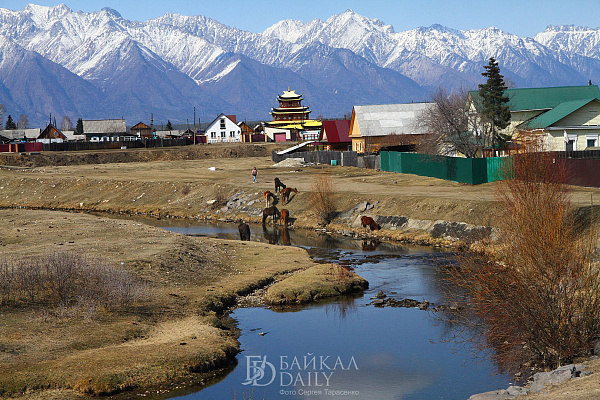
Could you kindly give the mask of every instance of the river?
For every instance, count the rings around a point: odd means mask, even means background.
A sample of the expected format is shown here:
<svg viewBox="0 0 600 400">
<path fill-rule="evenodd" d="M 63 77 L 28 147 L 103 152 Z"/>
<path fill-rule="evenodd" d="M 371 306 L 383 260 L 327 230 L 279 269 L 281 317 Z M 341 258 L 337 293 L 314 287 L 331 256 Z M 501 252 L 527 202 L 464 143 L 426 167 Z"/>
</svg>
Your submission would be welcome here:
<svg viewBox="0 0 600 400">
<path fill-rule="evenodd" d="M 315 260 L 339 263 L 350 266 L 370 283 L 370 288 L 363 294 L 356 297 L 279 310 L 258 307 L 237 309 L 231 314 L 241 330 L 240 342 L 242 351 L 237 357 L 237 364 L 225 378 L 199 391 L 176 399 L 348 399 L 407 400 L 466 399 L 472 394 L 509 387 L 511 380 L 510 375 L 499 373 L 487 353 L 474 355 L 469 346 L 451 339 L 459 328 L 437 317 L 436 313 L 410 308 L 375 307 L 369 304 L 379 291 L 395 299 L 410 298 L 443 304 L 445 292 L 437 261 L 448 255 L 432 248 L 366 243 L 348 238 L 333 237 L 308 231 L 290 231 L 290 244 L 305 247 Z M 224 223 L 212 225 L 186 221 L 148 219 L 143 221 L 179 233 L 231 239 L 237 238 L 237 225 Z M 271 227 L 264 235 L 259 226 L 251 226 L 253 240 L 268 241 L 279 240 Z"/>
</svg>

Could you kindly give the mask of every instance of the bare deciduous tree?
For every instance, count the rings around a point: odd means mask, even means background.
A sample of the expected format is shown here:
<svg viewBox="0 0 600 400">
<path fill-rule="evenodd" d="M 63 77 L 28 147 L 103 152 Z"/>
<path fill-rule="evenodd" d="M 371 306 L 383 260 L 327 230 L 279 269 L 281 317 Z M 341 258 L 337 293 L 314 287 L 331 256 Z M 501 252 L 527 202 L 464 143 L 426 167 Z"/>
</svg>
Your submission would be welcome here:
<svg viewBox="0 0 600 400">
<path fill-rule="evenodd" d="M 427 132 L 427 138 L 420 143 L 418 148 L 420 152 L 428 154 L 449 155 L 461 154 L 469 158 L 477 157 L 481 155 L 483 147 L 485 132 L 471 129 L 477 121 L 477 116 L 470 112 L 468 100 L 468 92 L 464 90 L 449 94 L 445 89 L 440 87 L 432 96 L 433 106 L 425 110 L 419 118 L 418 123 L 423 130 Z"/>
<path fill-rule="evenodd" d="M 28 127 L 28 116 L 25 114 L 20 114 L 18 125 L 18 128 L 21 129 L 27 129 Z"/>
<path fill-rule="evenodd" d="M 69 117 L 68 116 L 64 116 L 61 122 L 60 130 L 63 131 L 69 131 L 73 129 L 73 126 L 71 121 Z"/>
</svg>

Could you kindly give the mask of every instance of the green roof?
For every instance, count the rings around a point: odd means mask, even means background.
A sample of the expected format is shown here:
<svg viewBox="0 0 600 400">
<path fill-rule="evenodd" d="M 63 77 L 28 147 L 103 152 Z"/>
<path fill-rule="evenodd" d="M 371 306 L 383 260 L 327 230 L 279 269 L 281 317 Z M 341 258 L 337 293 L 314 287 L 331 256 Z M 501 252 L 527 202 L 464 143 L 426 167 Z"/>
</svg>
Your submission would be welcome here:
<svg viewBox="0 0 600 400">
<path fill-rule="evenodd" d="M 533 110 L 547 110 L 555 108 L 562 103 L 583 100 L 600 99 L 600 91 L 597 85 L 587 85 L 583 86 L 573 86 L 515 89 L 506 89 L 505 94 L 510 100 L 508 104 L 510 111 Z M 470 91 L 469 93 L 477 106 L 479 97 L 479 91 Z"/>
<path fill-rule="evenodd" d="M 585 99 L 565 102 L 529 121 L 524 122 L 521 127 L 529 129 L 535 129 L 546 128 L 588 104 L 593 101 L 600 101 L 596 98 L 592 98 L 590 99 Z"/>
</svg>

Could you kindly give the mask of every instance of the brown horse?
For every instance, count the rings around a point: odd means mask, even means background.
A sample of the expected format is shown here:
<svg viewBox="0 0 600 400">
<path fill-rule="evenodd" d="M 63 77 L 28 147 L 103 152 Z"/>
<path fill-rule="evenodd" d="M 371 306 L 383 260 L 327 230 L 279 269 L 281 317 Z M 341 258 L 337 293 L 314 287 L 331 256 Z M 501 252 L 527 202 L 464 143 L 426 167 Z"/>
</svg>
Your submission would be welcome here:
<svg viewBox="0 0 600 400">
<path fill-rule="evenodd" d="M 289 199 L 291 192 L 298 193 L 297 189 L 295 188 L 290 188 L 288 187 L 283 190 L 281 194 L 282 204 L 284 204 L 289 203 Z"/>
<path fill-rule="evenodd" d="M 274 178 L 275 189 L 275 193 L 279 193 L 285 189 L 286 189 L 286 185 L 284 184 L 276 177 L 277 178 Z"/>
<path fill-rule="evenodd" d="M 275 224 L 277 218 L 280 218 L 280 213 L 278 209 L 274 206 L 270 206 L 272 207 L 268 207 L 263 210 L 262 223 L 264 227 L 266 219 L 270 216 L 272 216 L 273 220 L 273 224 Z"/>
<path fill-rule="evenodd" d="M 263 194 L 263 196 L 266 202 L 267 208 L 268 206 L 269 208 L 271 199 L 274 201 L 277 201 L 278 199 L 276 195 L 269 191 L 265 191 Z"/>
<path fill-rule="evenodd" d="M 286 209 L 281 209 L 280 214 L 280 223 L 285 227 L 287 227 L 289 220 L 289 211 Z"/>
<path fill-rule="evenodd" d="M 380 229 L 380 226 L 376 223 L 372 217 L 365 216 L 361 216 L 361 224 L 363 228 L 369 226 L 371 231 Z"/>
<path fill-rule="evenodd" d="M 249 241 L 250 239 L 250 229 L 249 225 L 243 222 L 242 223 L 238 225 L 238 228 L 240 236 L 240 240 L 245 241 Z"/>
</svg>

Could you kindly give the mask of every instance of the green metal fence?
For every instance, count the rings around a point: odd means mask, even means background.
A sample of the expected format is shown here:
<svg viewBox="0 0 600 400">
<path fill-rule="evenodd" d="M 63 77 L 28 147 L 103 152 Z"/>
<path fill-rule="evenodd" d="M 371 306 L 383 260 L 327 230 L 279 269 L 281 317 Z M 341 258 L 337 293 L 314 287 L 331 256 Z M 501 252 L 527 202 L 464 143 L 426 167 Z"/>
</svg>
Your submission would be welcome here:
<svg viewBox="0 0 600 400">
<path fill-rule="evenodd" d="M 432 156 L 423 154 L 382 151 L 380 154 L 381 170 L 391 172 L 406 173 L 437 178 L 470 184 L 479 184 L 491 182 L 503 179 L 504 172 L 511 157 L 477 158 L 463 158 L 440 156 Z"/>
</svg>

